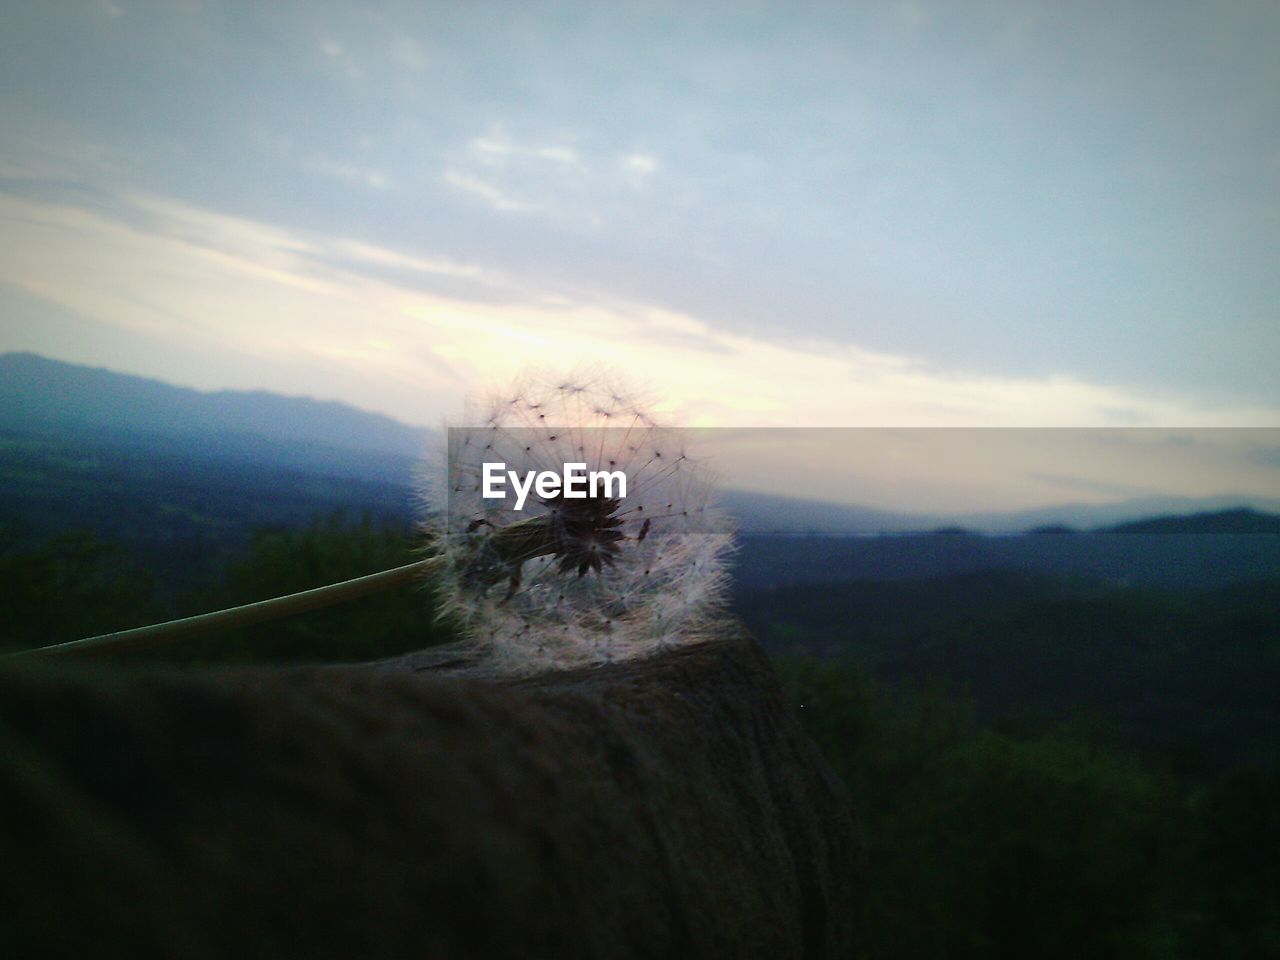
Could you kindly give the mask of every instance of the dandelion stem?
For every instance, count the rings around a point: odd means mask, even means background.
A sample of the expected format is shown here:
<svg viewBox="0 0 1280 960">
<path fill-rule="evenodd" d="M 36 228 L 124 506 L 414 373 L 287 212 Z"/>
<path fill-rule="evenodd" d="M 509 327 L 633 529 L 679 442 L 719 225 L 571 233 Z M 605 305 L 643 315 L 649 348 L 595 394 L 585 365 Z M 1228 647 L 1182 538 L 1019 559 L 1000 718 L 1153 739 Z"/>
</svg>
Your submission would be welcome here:
<svg viewBox="0 0 1280 960">
<path fill-rule="evenodd" d="M 145 648 L 294 615 L 357 599 L 376 592 L 408 584 L 438 568 L 444 562 L 438 556 L 350 580 L 223 610 L 171 621 L 23 651 L 15 655 L 76 656 L 92 657 Z"/>
</svg>

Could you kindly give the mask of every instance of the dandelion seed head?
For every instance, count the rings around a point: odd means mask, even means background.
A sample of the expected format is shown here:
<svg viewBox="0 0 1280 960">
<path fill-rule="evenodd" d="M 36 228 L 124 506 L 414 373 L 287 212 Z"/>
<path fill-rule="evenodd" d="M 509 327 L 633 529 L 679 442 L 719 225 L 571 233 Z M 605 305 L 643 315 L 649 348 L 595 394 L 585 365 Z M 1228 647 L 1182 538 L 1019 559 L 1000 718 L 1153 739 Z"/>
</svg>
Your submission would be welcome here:
<svg viewBox="0 0 1280 960">
<path fill-rule="evenodd" d="M 528 375 L 515 389 L 468 402 L 462 420 L 447 431 L 448 458 L 425 479 L 424 500 L 433 518 L 426 525 L 446 563 L 439 585 L 443 611 L 454 618 L 468 638 L 500 667 L 518 672 L 627 659 L 704 638 L 721 611 L 732 533 L 717 506 L 713 471 L 690 451 L 686 433 L 660 424 L 645 398 L 610 376 L 597 373 L 556 379 Z M 500 462 L 523 478 L 529 471 L 562 473 L 566 463 L 585 463 L 587 471 L 622 471 L 627 477 L 626 497 L 601 495 L 575 500 L 531 494 L 520 512 L 510 491 L 504 499 L 483 498 L 483 464 Z"/>
</svg>

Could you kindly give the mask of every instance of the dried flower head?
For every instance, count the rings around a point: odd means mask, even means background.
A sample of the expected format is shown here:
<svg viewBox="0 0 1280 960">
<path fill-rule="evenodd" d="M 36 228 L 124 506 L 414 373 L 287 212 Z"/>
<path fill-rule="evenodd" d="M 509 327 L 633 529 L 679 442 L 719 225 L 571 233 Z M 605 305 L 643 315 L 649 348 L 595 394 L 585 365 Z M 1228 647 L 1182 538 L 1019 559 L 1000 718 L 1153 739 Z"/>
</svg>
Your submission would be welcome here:
<svg viewBox="0 0 1280 960">
<path fill-rule="evenodd" d="M 448 429 L 448 458 L 428 485 L 426 501 L 434 514 L 430 530 L 447 562 L 439 580 L 444 611 L 457 619 L 468 637 L 505 668 L 523 670 L 623 659 L 703 637 L 721 604 L 731 532 L 715 505 L 715 487 L 709 470 L 691 455 L 684 432 L 657 424 L 634 393 L 597 374 L 561 380 L 530 377 L 513 390 L 470 406 L 463 425 Z M 484 464 L 500 463 L 520 477 L 543 470 L 562 475 L 566 464 L 585 464 L 586 471 L 621 472 L 626 478 L 626 496 L 618 488 L 600 489 L 581 498 L 530 493 L 522 510 L 515 510 L 515 497 L 484 498 Z"/>
</svg>

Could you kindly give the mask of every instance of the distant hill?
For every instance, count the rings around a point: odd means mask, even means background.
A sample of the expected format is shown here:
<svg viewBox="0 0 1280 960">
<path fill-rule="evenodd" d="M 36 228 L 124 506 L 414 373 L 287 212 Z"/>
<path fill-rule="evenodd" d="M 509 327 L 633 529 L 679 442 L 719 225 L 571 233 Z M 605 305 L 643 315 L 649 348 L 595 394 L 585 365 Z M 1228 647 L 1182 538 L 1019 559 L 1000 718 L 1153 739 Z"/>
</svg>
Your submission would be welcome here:
<svg viewBox="0 0 1280 960">
<path fill-rule="evenodd" d="M 1035 531 L 1046 532 L 1091 531 L 1100 531 L 1131 522 L 1150 518 L 1187 516 L 1196 514 L 1217 513 L 1245 508 L 1267 513 L 1280 513 L 1280 499 L 1225 494 L 1199 497 L 1152 496 L 1100 503 L 1066 503 L 1053 506 L 1006 512 L 978 512 L 951 518 L 948 522 L 987 534 L 1011 534 Z"/>
<path fill-rule="evenodd" d="M 243 436 L 295 445 L 316 445 L 342 450 L 393 454 L 405 457 L 420 457 L 430 431 L 407 426 L 383 415 L 359 410 L 341 403 L 255 391 L 202 392 L 136 376 L 61 362 L 28 353 L 0 354 L 0 429 L 27 431 L 40 428 L 88 428 L 108 434 L 145 434 L 153 436 L 190 437 L 198 435 Z"/>
<path fill-rule="evenodd" d="M 885 532 L 902 532 L 918 530 L 930 524 L 931 518 L 864 507 L 836 504 L 731 489 L 723 491 L 720 501 L 725 510 L 734 517 L 741 533 L 798 533 L 834 536 L 856 536 L 873 535 Z"/>
<path fill-rule="evenodd" d="M 744 534 L 734 561 L 734 585 L 744 589 L 769 588 L 795 584 L 881 583 L 1006 570 L 1108 583 L 1179 588 L 1218 587 L 1247 580 L 1280 577 L 1280 535 L 1241 536 L 1223 532 L 1135 533 L 1127 534 L 1104 533 L 1001 535 L 988 536 L 959 533 L 890 535 L 868 537 Z"/>
<path fill-rule="evenodd" d="M 1197 513 L 1185 516 L 1162 516 L 1119 524 L 1104 528 L 1098 532 L 1127 534 L 1280 534 L 1280 516 L 1262 513 L 1251 509 L 1240 508 L 1230 510 Z"/>
</svg>

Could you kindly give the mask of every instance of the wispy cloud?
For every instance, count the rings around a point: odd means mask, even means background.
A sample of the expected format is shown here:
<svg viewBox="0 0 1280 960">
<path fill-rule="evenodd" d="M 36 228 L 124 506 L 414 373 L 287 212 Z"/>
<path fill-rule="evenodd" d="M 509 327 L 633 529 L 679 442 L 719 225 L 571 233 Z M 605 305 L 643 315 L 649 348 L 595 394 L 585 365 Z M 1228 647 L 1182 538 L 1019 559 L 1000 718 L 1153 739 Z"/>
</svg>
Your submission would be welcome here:
<svg viewBox="0 0 1280 960">
<path fill-rule="evenodd" d="M 348 183 L 377 190 L 387 190 L 393 188 L 393 183 L 389 175 L 379 170 L 352 163 L 339 162 L 323 157 L 316 157 L 307 163 L 308 170 Z"/>
<path fill-rule="evenodd" d="M 635 210 L 630 209 L 637 191 L 644 190 L 662 167 L 655 153 L 638 151 L 622 154 L 604 148 L 586 149 L 550 138 L 514 138 L 502 124 L 494 124 L 483 134 L 471 138 L 445 171 L 444 180 L 449 186 L 483 199 L 491 208 L 502 212 L 537 213 L 542 223 L 578 231 L 585 230 L 603 238 L 603 227 L 626 223 L 631 230 L 636 226 Z"/>
<path fill-rule="evenodd" d="M 656 157 L 646 154 L 627 154 L 619 160 L 619 166 L 627 174 L 638 177 L 646 177 L 652 174 L 658 169 L 659 163 Z"/>
<path fill-rule="evenodd" d="M 535 205 L 509 196 L 493 184 L 474 176 L 454 170 L 447 170 L 444 175 L 444 182 L 455 189 L 479 198 L 495 211 L 515 213 L 526 213 L 538 209 Z"/>
<path fill-rule="evenodd" d="M 519 144 L 505 133 L 500 126 L 494 126 L 487 134 L 473 138 L 468 145 L 472 156 L 486 166 L 505 167 L 512 161 L 519 161 L 533 166 L 542 165 L 563 168 L 568 167 L 586 170 L 586 165 L 575 149 L 567 145 L 547 144 Z"/>
<path fill-rule="evenodd" d="M 401 68 L 412 73 L 421 73 L 426 69 L 429 63 L 429 59 L 423 46 L 411 36 L 402 34 L 395 37 L 391 42 L 389 48 L 389 56 L 392 63 Z"/>
<path fill-rule="evenodd" d="M 351 80 L 359 80 L 363 78 L 364 72 L 342 42 L 332 38 L 326 38 L 319 42 L 319 50 L 324 57 Z"/>
<path fill-rule="evenodd" d="M 414 422 L 430 422 L 438 415 L 422 398 L 444 396 L 441 365 L 469 384 L 503 380 L 531 363 L 561 368 L 583 360 L 602 360 L 660 388 L 698 425 L 1107 425 L 1118 407 L 1149 425 L 1274 424 L 1278 412 L 1263 408 L 1203 409 L 1188 401 L 1145 395 L 1067 377 L 995 378 L 938 369 L 904 356 L 818 339 L 785 344 L 727 332 L 693 315 L 634 301 L 584 300 L 553 289 L 525 290 L 483 264 L 411 255 L 353 239 L 281 229 L 138 193 L 120 199 L 139 211 L 133 218 L 0 194 L 0 280 L 101 323 L 146 333 L 161 340 L 208 344 L 313 366 L 318 384 L 335 365 L 365 371 L 379 385 L 349 399 Z M 504 293 L 489 304 L 427 291 L 371 267 L 386 267 L 461 279 Z"/>
</svg>

